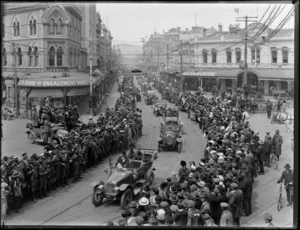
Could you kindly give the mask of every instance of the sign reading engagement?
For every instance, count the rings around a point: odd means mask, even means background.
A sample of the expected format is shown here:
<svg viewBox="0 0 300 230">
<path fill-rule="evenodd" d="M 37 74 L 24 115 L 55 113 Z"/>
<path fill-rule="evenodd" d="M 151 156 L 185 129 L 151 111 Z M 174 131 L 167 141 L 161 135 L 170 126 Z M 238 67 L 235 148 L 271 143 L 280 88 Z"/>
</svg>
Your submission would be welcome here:
<svg viewBox="0 0 300 230">
<path fill-rule="evenodd" d="M 18 86 L 31 87 L 68 87 L 89 86 L 89 81 L 85 80 L 75 80 L 63 81 L 37 80 L 21 80 L 18 82 Z"/>
<path fill-rule="evenodd" d="M 184 71 L 183 76 L 214 76 L 217 74 L 214 72 L 185 72 Z"/>
</svg>

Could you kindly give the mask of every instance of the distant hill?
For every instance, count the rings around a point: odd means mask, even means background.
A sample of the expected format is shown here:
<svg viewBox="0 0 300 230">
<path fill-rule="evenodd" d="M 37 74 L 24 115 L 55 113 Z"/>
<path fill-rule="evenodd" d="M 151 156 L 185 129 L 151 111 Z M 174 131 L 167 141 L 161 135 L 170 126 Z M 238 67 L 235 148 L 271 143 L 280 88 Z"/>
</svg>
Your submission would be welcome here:
<svg viewBox="0 0 300 230">
<path fill-rule="evenodd" d="M 115 46 L 117 48 L 115 49 L 120 49 L 121 53 L 122 53 L 123 57 L 135 58 L 137 54 L 138 55 L 143 53 L 143 48 L 144 47 L 135 45 L 127 44 L 119 44 Z"/>
</svg>

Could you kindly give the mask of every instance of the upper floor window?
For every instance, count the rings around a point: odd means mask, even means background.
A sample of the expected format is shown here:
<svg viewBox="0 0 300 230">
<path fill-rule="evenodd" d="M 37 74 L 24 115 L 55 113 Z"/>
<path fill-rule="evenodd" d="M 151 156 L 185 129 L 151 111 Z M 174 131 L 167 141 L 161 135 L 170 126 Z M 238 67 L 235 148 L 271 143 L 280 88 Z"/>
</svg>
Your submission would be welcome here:
<svg viewBox="0 0 300 230">
<path fill-rule="evenodd" d="M 287 47 L 283 47 L 282 50 L 282 63 L 288 63 L 288 48 Z"/>
<path fill-rule="evenodd" d="M 55 51 L 54 47 L 51 47 L 49 51 L 49 66 L 54 66 L 55 62 Z"/>
<path fill-rule="evenodd" d="M 18 63 L 19 66 L 23 65 L 22 64 L 22 54 L 20 46 L 17 51 Z"/>
<path fill-rule="evenodd" d="M 14 36 L 19 36 L 19 22 L 14 22 L 13 24 Z"/>
<path fill-rule="evenodd" d="M 20 35 L 20 26 L 18 21 L 16 27 L 16 33 L 17 31 L 16 36 L 18 36 Z"/>
<path fill-rule="evenodd" d="M 33 35 L 33 24 L 31 19 L 29 22 L 29 27 L 30 35 Z"/>
<path fill-rule="evenodd" d="M 7 57 L 6 50 L 4 47 L 2 50 L 2 65 L 5 66 L 7 65 Z"/>
<path fill-rule="evenodd" d="M 236 48 L 235 53 L 236 51 L 236 63 L 239 63 L 241 60 L 241 49 L 240 48 Z"/>
<path fill-rule="evenodd" d="M 50 28 L 49 33 L 54 34 L 55 32 L 54 23 L 55 25 L 54 19 L 51 18 L 50 21 Z"/>
<path fill-rule="evenodd" d="M 37 30 L 36 27 L 36 20 L 34 18 L 33 23 L 33 35 L 35 35 Z"/>
<path fill-rule="evenodd" d="M 60 46 L 57 50 L 57 66 L 62 66 L 62 49 Z"/>
<path fill-rule="evenodd" d="M 57 24 L 56 32 L 57 34 L 61 34 L 62 32 L 62 23 L 61 19 L 58 19 Z"/>
<path fill-rule="evenodd" d="M 272 63 L 277 63 L 277 50 L 274 46 L 272 49 L 271 47 L 271 55 L 272 61 L 271 59 Z"/>
<path fill-rule="evenodd" d="M 38 49 L 36 46 L 34 49 L 34 66 L 38 66 L 38 57 L 39 59 Z"/>
<path fill-rule="evenodd" d="M 227 49 L 226 51 L 227 63 L 232 63 L 232 53 L 230 49 Z"/>
<path fill-rule="evenodd" d="M 254 63 L 260 63 L 260 48 L 258 47 L 252 47 L 251 50 L 251 62 Z"/>
<path fill-rule="evenodd" d="M 213 49 L 212 52 L 212 63 L 217 63 L 217 54 L 216 50 Z"/>
<path fill-rule="evenodd" d="M 30 46 L 28 49 L 28 66 L 31 66 L 32 64 L 32 49 Z"/>
<path fill-rule="evenodd" d="M 203 57 L 203 63 L 207 63 L 207 51 L 205 50 L 202 51 Z"/>
</svg>

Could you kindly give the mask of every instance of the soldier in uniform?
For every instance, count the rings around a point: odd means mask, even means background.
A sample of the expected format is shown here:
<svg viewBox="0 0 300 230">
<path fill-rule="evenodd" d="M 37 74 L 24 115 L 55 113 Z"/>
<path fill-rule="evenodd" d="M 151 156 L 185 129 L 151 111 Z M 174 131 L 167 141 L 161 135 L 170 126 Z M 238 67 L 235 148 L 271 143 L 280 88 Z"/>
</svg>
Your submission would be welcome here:
<svg viewBox="0 0 300 230">
<path fill-rule="evenodd" d="M 40 156 L 39 165 L 40 163 L 39 168 L 39 198 L 41 199 L 48 196 L 46 191 L 47 181 L 47 167 L 45 162 L 45 158 L 42 154 L 41 158 Z"/>
</svg>

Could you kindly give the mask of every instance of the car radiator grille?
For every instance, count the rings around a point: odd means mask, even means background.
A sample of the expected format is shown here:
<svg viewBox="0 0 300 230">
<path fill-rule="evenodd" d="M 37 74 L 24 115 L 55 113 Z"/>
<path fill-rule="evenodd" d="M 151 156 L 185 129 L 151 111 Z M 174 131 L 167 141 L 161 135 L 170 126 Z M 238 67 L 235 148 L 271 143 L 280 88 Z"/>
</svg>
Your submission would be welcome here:
<svg viewBox="0 0 300 230">
<path fill-rule="evenodd" d="M 106 190 L 105 188 L 107 194 L 108 193 L 113 193 L 114 191 L 113 190 L 115 186 L 115 185 L 111 183 L 107 183 L 106 186 Z"/>
</svg>

